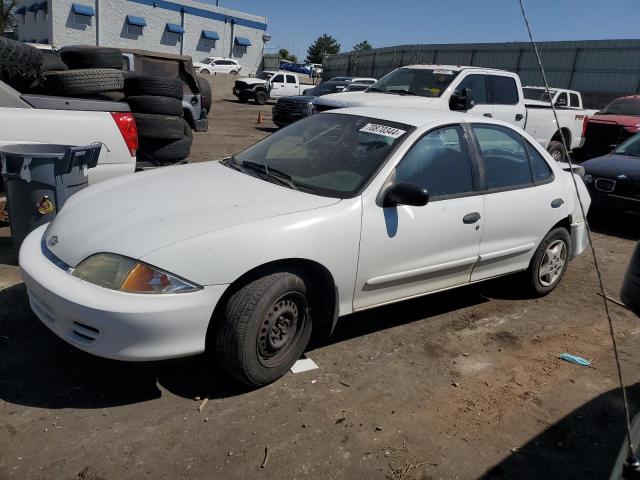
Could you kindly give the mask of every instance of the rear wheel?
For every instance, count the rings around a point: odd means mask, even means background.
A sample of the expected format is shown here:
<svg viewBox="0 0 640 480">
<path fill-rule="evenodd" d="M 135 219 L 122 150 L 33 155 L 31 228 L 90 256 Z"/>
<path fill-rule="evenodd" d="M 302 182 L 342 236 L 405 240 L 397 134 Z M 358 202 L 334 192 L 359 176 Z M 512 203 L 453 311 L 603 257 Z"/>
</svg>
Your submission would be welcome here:
<svg viewBox="0 0 640 480">
<path fill-rule="evenodd" d="M 229 73 L 231 73 L 231 75 L 238 75 L 239 72 L 237 70 L 233 70 Z"/>
<path fill-rule="evenodd" d="M 210 75 L 210 71 L 205 69 L 201 69 L 199 73 L 203 75 Z"/>
<path fill-rule="evenodd" d="M 564 228 L 559 227 L 548 233 L 538 247 L 531 261 L 527 274 L 529 289 L 536 295 L 542 296 L 547 294 L 557 287 L 561 280 L 566 270 L 570 258 L 571 246 L 571 240 L 568 231 Z"/>
<path fill-rule="evenodd" d="M 216 354 L 220 363 L 228 374 L 239 381 L 252 386 L 261 386 L 273 382 L 285 374 L 301 356 L 309 341 L 312 327 L 307 298 L 307 288 L 303 279 L 297 274 L 290 272 L 277 272 L 257 279 L 246 284 L 229 298 L 222 318 L 215 320 L 215 340 Z"/>
<path fill-rule="evenodd" d="M 547 150 L 556 161 L 561 162 L 566 161 L 567 153 L 562 142 L 558 141 L 551 141 L 548 146 Z"/>
</svg>

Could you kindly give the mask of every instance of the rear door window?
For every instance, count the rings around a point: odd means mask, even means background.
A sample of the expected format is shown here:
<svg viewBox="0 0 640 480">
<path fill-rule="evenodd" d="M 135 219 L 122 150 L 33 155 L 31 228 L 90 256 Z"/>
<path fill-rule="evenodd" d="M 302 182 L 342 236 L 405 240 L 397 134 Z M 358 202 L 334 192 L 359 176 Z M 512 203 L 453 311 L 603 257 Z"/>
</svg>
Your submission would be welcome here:
<svg viewBox="0 0 640 480">
<path fill-rule="evenodd" d="M 580 103 L 578 94 L 574 93 L 570 93 L 570 106 L 575 108 L 579 108 L 580 107 Z"/>
<path fill-rule="evenodd" d="M 296 80 L 294 76 L 292 75 L 286 75 L 286 79 L 287 83 L 291 84 L 295 84 L 296 82 Z"/>
<path fill-rule="evenodd" d="M 546 181 L 553 177 L 552 171 L 547 162 L 538 151 L 537 149 L 532 146 L 529 142 L 525 140 L 525 146 L 530 159 L 534 182 L 541 183 Z"/>
<path fill-rule="evenodd" d="M 496 125 L 480 124 L 473 124 L 473 128 L 483 159 L 488 189 L 501 189 L 522 187 L 533 184 L 532 172 L 524 145 L 524 141 L 520 135 L 508 128 Z"/>
<path fill-rule="evenodd" d="M 505 76 L 489 75 L 488 78 L 489 80 L 492 104 L 503 105 L 516 105 L 519 101 L 519 96 L 517 86 L 514 78 Z"/>
</svg>

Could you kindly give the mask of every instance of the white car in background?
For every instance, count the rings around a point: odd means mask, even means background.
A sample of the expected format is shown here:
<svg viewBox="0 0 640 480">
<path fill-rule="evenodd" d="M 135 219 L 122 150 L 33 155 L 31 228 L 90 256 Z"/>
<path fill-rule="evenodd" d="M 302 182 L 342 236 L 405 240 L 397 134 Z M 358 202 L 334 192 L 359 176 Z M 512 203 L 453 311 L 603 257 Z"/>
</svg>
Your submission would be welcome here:
<svg viewBox="0 0 640 480">
<path fill-rule="evenodd" d="M 229 159 L 149 171 L 100 184 L 73 195 L 53 222 L 34 231 L 24 240 L 19 261 L 32 310 L 52 331 L 77 348 L 102 357 L 133 361 L 159 360 L 213 351 L 228 374 L 250 385 L 264 385 L 284 375 L 304 351 L 311 336 L 329 333 L 341 315 L 522 271 L 523 285 L 534 295 L 546 295 L 558 285 L 571 259 L 582 253 L 588 243 L 572 177 L 526 132 L 498 120 L 455 113 L 429 112 L 415 108 L 369 107 L 337 110 L 307 117 L 273 134 Z M 580 178 L 576 178 L 580 196 L 588 209 L 589 195 Z M 173 201 L 159 205 L 149 198 L 161 198 L 171 191 Z"/>
<path fill-rule="evenodd" d="M 236 60 L 230 58 L 216 57 L 210 57 L 202 62 L 192 62 L 197 72 L 205 75 L 217 73 L 224 73 L 236 75 L 241 71 L 242 67 Z"/>
</svg>

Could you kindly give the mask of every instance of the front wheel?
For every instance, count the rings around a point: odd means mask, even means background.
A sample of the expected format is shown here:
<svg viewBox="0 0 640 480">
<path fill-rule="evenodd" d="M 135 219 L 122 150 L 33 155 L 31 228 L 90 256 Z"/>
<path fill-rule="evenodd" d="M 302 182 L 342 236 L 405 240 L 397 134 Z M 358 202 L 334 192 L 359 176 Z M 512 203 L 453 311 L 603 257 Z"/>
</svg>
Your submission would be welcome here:
<svg viewBox="0 0 640 480">
<path fill-rule="evenodd" d="M 559 227 L 548 233 L 538 247 L 531 261 L 527 274 L 529 288 L 535 295 L 542 296 L 547 294 L 557 287 L 561 280 L 566 270 L 569 261 L 571 249 L 571 239 L 567 229 Z"/>
<path fill-rule="evenodd" d="M 229 73 L 231 73 L 231 75 L 238 75 L 239 71 L 238 73 L 238 70 L 233 70 Z"/>
<path fill-rule="evenodd" d="M 230 376 L 250 386 L 261 386 L 271 383 L 284 375 L 302 355 L 309 341 L 312 326 L 307 299 L 307 288 L 303 279 L 296 274 L 289 272 L 278 272 L 257 279 L 248 283 L 237 291 L 228 299 L 223 318 L 215 319 L 215 342 L 216 354 L 221 365 Z"/>
<path fill-rule="evenodd" d="M 211 72 L 209 70 L 203 69 L 202 71 L 201 69 L 199 73 L 203 75 L 210 75 Z"/>
<path fill-rule="evenodd" d="M 255 95 L 255 102 L 259 105 L 264 105 L 267 103 L 268 97 L 266 93 L 267 92 L 258 91 Z"/>
<path fill-rule="evenodd" d="M 551 155 L 555 161 L 562 162 L 566 161 L 567 157 L 567 153 L 562 142 L 558 141 L 551 141 L 548 146 L 547 150 Z"/>
</svg>

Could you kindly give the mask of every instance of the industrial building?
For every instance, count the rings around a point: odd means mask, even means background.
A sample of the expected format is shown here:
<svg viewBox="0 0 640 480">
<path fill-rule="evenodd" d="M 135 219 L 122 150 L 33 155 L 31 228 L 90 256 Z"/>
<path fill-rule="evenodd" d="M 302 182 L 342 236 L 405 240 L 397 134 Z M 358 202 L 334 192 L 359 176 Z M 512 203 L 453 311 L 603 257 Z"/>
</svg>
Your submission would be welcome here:
<svg viewBox="0 0 640 480">
<path fill-rule="evenodd" d="M 18 25 L 18 40 L 52 45 L 58 47 L 74 44 L 79 44 L 141 49 L 179 54 L 189 55 L 197 62 L 211 56 L 231 57 L 238 60 L 246 73 L 254 73 L 261 63 L 265 43 L 268 39 L 267 18 L 191 0 L 168 1 L 164 0 L 20 0 L 15 11 Z"/>
<path fill-rule="evenodd" d="M 580 90 L 588 107 L 599 108 L 612 99 L 619 96 L 640 93 L 640 39 L 620 40 L 552 41 L 538 43 L 548 80 L 552 87 Z M 541 85 L 543 81 L 530 42 L 510 42 L 505 43 L 433 44 L 418 44 L 387 47 L 358 52 L 341 53 L 328 57 L 323 65 L 325 77 L 344 76 L 362 76 L 379 78 L 401 66 L 413 64 L 444 64 L 478 66 L 502 69 L 518 73 L 524 85 Z"/>
</svg>

